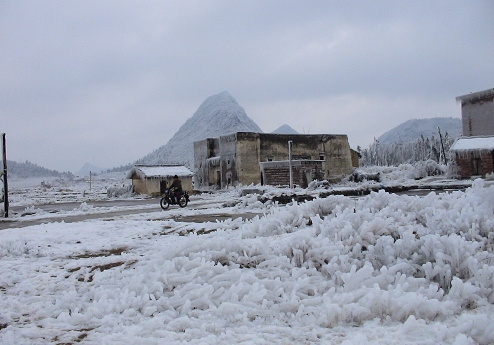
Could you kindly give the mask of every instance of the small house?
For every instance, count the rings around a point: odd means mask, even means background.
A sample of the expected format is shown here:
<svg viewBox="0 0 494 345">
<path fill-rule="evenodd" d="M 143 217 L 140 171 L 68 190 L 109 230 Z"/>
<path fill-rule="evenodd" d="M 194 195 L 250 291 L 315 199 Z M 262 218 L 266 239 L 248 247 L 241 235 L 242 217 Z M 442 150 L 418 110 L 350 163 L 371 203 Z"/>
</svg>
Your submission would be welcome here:
<svg viewBox="0 0 494 345">
<path fill-rule="evenodd" d="M 456 97 L 456 101 L 461 102 L 462 112 L 462 137 L 457 139 L 450 149 L 450 153 L 454 156 L 461 178 L 469 178 L 473 176 L 480 176 L 484 177 L 494 171 L 494 88 Z"/>
<path fill-rule="evenodd" d="M 134 192 L 141 194 L 146 194 L 152 196 L 161 196 L 171 184 L 173 180 L 173 176 L 177 175 L 181 181 L 183 190 L 192 190 L 192 184 L 193 172 L 183 165 L 135 165 L 128 174 L 126 178 L 131 179 Z"/>
<path fill-rule="evenodd" d="M 494 172 L 494 136 L 487 136 L 483 137 L 459 137 L 450 148 L 450 152 L 454 155 L 456 163 L 459 168 L 459 171 L 461 178 L 469 178 L 473 176 L 479 176 L 486 177 L 486 175 Z"/>
</svg>

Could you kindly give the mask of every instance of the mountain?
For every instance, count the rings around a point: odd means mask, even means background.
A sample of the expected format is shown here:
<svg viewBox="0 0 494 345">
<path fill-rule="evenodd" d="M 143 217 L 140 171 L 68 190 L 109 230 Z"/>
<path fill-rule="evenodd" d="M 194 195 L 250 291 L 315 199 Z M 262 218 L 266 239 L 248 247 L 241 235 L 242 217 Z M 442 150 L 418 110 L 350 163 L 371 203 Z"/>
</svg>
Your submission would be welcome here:
<svg viewBox="0 0 494 345">
<path fill-rule="evenodd" d="M 23 163 L 19 163 L 11 160 L 7 160 L 8 177 L 26 178 L 31 177 L 72 177 L 72 173 L 68 172 L 63 172 L 63 173 L 38 166 L 39 165 L 27 161 Z"/>
<path fill-rule="evenodd" d="M 252 132 L 262 132 L 258 125 L 251 119 L 247 115 L 244 110 L 228 92 L 224 92 L 211 96 L 204 101 L 192 117 L 187 120 L 167 143 L 151 153 L 139 160 L 134 164 L 183 164 L 192 168 L 194 164 L 193 142 L 211 137 L 218 137 L 223 135 L 241 131 Z"/>
<path fill-rule="evenodd" d="M 270 133 L 277 134 L 299 134 L 298 132 L 288 125 L 287 124 L 283 124 L 283 125 L 276 129 L 276 130 L 272 132 Z"/>
<path fill-rule="evenodd" d="M 459 137 L 462 133 L 462 121 L 458 118 L 447 118 L 435 117 L 437 118 L 423 119 L 415 119 L 409 120 L 403 123 L 380 136 L 377 140 L 382 144 L 391 144 L 401 142 L 408 142 L 416 140 L 422 136 L 427 137 L 436 136 L 434 137 L 439 137 L 437 126 L 439 127 L 444 138 L 447 132 L 448 136 L 454 138 Z"/>
<path fill-rule="evenodd" d="M 98 174 L 106 170 L 106 169 L 98 167 L 95 166 L 89 163 L 85 163 L 83 167 L 77 172 L 76 171 L 76 175 L 81 176 L 89 176 L 90 174 L 91 173 L 89 172 Z"/>
</svg>

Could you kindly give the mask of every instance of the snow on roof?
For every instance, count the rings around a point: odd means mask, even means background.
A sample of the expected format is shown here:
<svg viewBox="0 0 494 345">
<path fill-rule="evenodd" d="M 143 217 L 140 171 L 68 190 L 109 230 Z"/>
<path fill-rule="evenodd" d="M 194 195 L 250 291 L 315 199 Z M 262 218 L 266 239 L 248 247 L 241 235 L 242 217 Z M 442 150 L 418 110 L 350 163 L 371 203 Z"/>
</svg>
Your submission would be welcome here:
<svg viewBox="0 0 494 345">
<path fill-rule="evenodd" d="M 456 101 L 464 103 L 466 101 L 474 101 L 494 96 L 494 88 L 490 89 L 489 89 L 461 96 L 456 97 Z"/>
<path fill-rule="evenodd" d="M 494 150 L 494 136 L 490 136 L 488 137 L 461 137 L 457 139 L 451 147 L 449 151 L 468 151 L 472 150 L 481 151 L 490 151 Z"/>
<path fill-rule="evenodd" d="M 175 175 L 182 177 L 188 177 L 193 176 L 193 172 L 186 167 L 181 165 L 150 165 L 146 166 L 142 165 L 135 165 L 128 174 L 126 178 L 131 179 L 135 173 L 140 179 L 149 178 L 154 178 L 171 177 Z"/>
</svg>

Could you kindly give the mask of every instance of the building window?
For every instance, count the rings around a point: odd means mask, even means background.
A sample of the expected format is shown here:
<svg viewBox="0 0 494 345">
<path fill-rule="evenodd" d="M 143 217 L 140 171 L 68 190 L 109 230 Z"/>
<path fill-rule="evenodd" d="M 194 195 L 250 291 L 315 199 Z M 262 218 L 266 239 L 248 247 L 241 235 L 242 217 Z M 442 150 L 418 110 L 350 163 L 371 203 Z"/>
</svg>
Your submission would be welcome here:
<svg viewBox="0 0 494 345">
<path fill-rule="evenodd" d="M 479 158 L 472 158 L 472 174 L 475 175 L 482 175 L 481 170 L 481 159 Z"/>
</svg>

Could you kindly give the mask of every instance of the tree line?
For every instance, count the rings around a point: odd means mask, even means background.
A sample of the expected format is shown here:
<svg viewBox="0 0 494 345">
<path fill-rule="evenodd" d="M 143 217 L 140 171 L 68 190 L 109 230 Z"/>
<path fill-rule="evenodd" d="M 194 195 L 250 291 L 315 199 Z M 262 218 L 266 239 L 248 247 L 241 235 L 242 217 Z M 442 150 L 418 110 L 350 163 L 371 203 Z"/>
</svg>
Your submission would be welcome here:
<svg viewBox="0 0 494 345">
<path fill-rule="evenodd" d="M 447 132 L 444 136 L 437 137 L 433 135 L 429 137 L 422 136 L 414 141 L 406 142 L 398 142 L 391 144 L 380 144 L 377 139 L 366 149 L 356 148 L 361 157 L 359 161 L 360 166 L 397 166 L 401 164 L 432 160 L 440 164 L 446 164 L 449 162 L 448 153 L 450 148 L 454 142 L 455 138 L 450 137 Z"/>
</svg>

